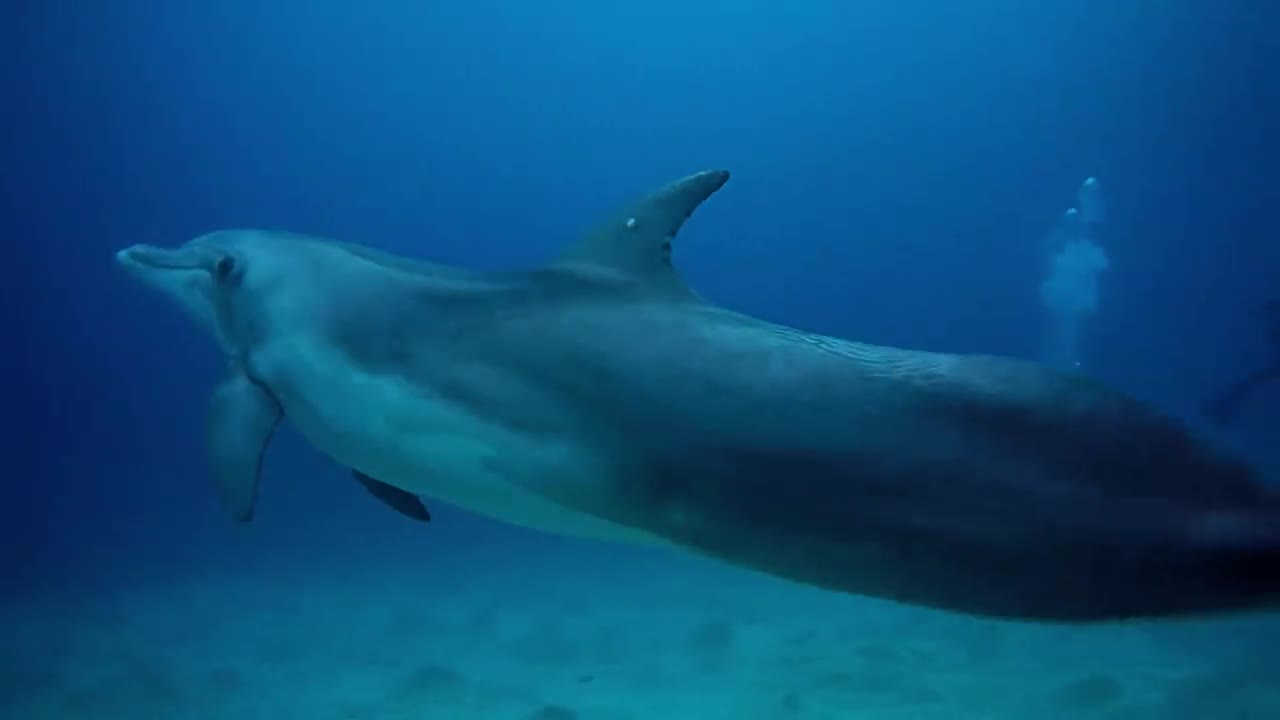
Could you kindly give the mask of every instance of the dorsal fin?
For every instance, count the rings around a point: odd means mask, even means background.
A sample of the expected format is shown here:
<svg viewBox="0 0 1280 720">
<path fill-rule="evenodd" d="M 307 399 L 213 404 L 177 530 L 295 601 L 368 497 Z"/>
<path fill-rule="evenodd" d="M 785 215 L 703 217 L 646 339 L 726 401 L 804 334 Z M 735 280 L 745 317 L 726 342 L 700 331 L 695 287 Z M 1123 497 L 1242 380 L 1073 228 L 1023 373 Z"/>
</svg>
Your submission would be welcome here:
<svg viewBox="0 0 1280 720">
<path fill-rule="evenodd" d="M 725 170 L 706 170 L 672 182 L 628 206 L 608 222 L 581 240 L 560 258 L 561 263 L 594 266 L 644 282 L 683 288 L 683 283 L 674 270 L 671 260 L 671 243 L 682 225 L 699 205 L 728 181 L 729 173 Z"/>
</svg>

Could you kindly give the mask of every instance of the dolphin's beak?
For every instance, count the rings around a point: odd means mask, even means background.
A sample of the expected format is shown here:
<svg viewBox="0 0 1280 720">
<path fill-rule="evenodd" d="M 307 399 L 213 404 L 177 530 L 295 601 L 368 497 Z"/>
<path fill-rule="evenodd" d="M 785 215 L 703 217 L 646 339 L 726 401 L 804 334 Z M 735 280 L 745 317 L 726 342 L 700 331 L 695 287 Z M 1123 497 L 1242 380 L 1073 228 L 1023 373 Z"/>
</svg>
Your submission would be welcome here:
<svg viewBox="0 0 1280 720">
<path fill-rule="evenodd" d="M 211 252 L 203 248 L 188 246 L 171 249 L 139 244 L 118 251 L 115 255 L 116 263 L 148 286 L 177 302 L 196 322 L 200 327 L 217 337 L 218 333 L 211 298 L 213 291 L 213 281 L 209 272 Z"/>
<path fill-rule="evenodd" d="M 165 256 L 170 251 L 145 245 L 134 245 L 118 251 L 115 255 L 116 263 L 132 275 L 150 286 L 171 293 L 179 286 L 186 284 L 184 280 L 188 273 L 182 271 L 171 262 L 167 262 Z"/>
<path fill-rule="evenodd" d="M 149 251 L 156 250 L 144 245 L 134 245 L 118 251 L 115 255 L 116 263 L 135 277 L 147 284 L 161 289 L 167 284 L 160 276 L 164 273 L 151 260 Z"/>
<path fill-rule="evenodd" d="M 178 297 L 183 302 L 190 302 L 190 298 L 186 297 L 193 288 L 207 289 L 212 278 L 211 274 L 221 256 L 210 249 L 190 244 L 175 248 L 163 248 L 142 244 L 137 244 L 118 251 L 115 256 L 117 263 L 146 284 Z"/>
<path fill-rule="evenodd" d="M 133 270 L 140 264 L 139 260 L 135 257 L 135 250 L 143 246 L 137 245 L 122 249 L 115 253 L 115 259 L 118 264 L 126 269 Z"/>
<path fill-rule="evenodd" d="M 163 248 L 142 244 L 137 244 L 116 252 L 116 258 L 119 263 L 130 269 L 148 268 L 152 269 L 191 270 L 211 271 L 221 256 L 201 246 L 188 245 L 176 248 Z"/>
</svg>

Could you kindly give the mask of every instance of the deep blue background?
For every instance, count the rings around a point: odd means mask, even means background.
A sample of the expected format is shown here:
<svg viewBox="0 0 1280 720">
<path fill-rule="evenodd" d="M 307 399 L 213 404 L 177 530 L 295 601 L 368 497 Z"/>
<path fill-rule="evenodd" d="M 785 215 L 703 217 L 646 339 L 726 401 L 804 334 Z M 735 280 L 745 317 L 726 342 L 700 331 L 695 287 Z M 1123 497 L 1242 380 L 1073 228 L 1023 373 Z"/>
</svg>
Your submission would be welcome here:
<svg viewBox="0 0 1280 720">
<path fill-rule="evenodd" d="M 686 225 L 676 262 L 702 294 L 732 307 L 813 330 L 908 347 L 1035 356 L 1043 331 L 1040 241 L 1088 174 L 1101 177 L 1113 210 L 1105 239 L 1112 261 L 1088 353 L 1090 372 L 1179 413 L 1191 410 L 1200 396 L 1268 355 L 1251 308 L 1275 291 L 1280 268 L 1278 12 L 1272 2 L 1235 0 L 798 2 L 550 1 L 189 3 L 149 0 L 115 3 L 19 1 L 5 24 L 3 217 L 9 466 L 5 476 L 0 549 L 7 577 L 93 574 L 94 568 L 216 563 L 226 542 L 302 548 L 379 542 L 414 553 L 438 546 L 440 537 L 476 542 L 499 537 L 489 525 L 456 517 L 428 541 L 361 498 L 343 473 L 287 435 L 272 450 L 259 525 L 242 533 L 216 511 L 199 455 L 204 402 L 222 360 L 177 310 L 114 268 L 111 253 L 133 242 L 172 245 L 224 226 L 263 226 L 327 235 L 475 267 L 518 267 L 543 261 L 619 202 L 696 169 L 726 166 L 734 179 Z M 1274 391 L 1243 420 L 1274 435 Z"/>
</svg>

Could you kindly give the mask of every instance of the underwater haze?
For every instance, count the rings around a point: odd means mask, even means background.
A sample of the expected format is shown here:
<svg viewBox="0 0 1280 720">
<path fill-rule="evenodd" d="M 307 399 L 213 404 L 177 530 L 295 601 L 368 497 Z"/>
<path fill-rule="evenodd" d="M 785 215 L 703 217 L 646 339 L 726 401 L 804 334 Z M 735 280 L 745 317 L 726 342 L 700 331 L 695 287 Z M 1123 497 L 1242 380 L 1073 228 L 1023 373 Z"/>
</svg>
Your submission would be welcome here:
<svg viewBox="0 0 1280 720">
<path fill-rule="evenodd" d="M 1226 419 L 1204 417 L 1205 402 L 1244 377 L 1280 363 L 1280 275 L 1279 7 L 1260 0 L 884 1 L 468 0 L 464 2 L 84 2 L 20 0 L 4 9 L 4 237 L 8 464 L 0 513 L 0 716 L 17 720 L 845 720 L 1236 720 L 1280 717 L 1280 611 L 1214 619 L 1079 626 L 995 621 L 826 592 L 680 553 L 573 540 L 508 526 L 427 498 L 434 519 L 422 525 L 387 510 L 285 424 L 267 452 L 254 522 L 236 524 L 218 505 L 205 462 L 205 407 L 227 361 L 188 318 L 115 267 L 113 253 L 137 242 L 170 247 L 221 227 L 269 227 L 365 243 L 383 250 L 475 269 L 530 268 L 549 260 L 619 205 L 702 168 L 728 168 L 734 178 L 684 225 L 673 260 L 698 294 L 733 309 L 814 332 L 903 348 L 1021 357 L 1090 376 L 1177 415 L 1262 468 L 1280 468 L 1280 381 L 1254 383 Z"/>
</svg>

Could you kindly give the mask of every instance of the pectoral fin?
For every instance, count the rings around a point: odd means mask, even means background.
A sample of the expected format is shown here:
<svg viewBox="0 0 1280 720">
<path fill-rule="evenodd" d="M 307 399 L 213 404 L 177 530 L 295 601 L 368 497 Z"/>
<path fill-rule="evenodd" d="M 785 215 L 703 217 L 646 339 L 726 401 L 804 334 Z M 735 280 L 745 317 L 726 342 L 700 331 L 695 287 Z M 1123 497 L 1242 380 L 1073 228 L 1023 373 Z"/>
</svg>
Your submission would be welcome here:
<svg viewBox="0 0 1280 720">
<path fill-rule="evenodd" d="M 215 389 L 209 405 L 206 426 L 207 449 L 212 476 L 221 505 L 236 521 L 247 522 L 253 518 L 262 454 L 282 415 L 281 407 L 265 388 L 255 383 L 241 371 L 234 370 Z"/>
<path fill-rule="evenodd" d="M 413 519 L 425 522 L 431 520 L 431 515 L 423 503 L 417 496 L 404 490 L 372 478 L 358 471 L 353 470 L 353 475 L 373 496 L 403 515 Z"/>
</svg>

